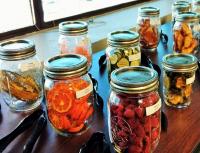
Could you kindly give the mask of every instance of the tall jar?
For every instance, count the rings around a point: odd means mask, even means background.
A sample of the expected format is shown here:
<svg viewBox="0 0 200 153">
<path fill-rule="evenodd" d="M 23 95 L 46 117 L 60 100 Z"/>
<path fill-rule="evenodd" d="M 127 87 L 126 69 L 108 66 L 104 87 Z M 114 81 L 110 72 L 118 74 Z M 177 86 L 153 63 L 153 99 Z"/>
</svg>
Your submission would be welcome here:
<svg viewBox="0 0 200 153">
<path fill-rule="evenodd" d="M 127 67 L 121 68 L 116 70 L 111 73 L 111 91 L 108 103 L 108 116 L 109 134 L 110 140 L 114 148 L 117 153 L 133 153 L 140 152 L 149 153 L 153 152 L 159 143 L 161 127 L 161 101 L 158 92 L 158 76 L 157 72 L 152 69 L 145 67 L 140 66 L 138 67 Z"/>
<path fill-rule="evenodd" d="M 164 72 L 163 75 L 163 82 L 164 80 L 163 87 L 163 95 L 165 103 L 169 106 L 176 107 L 174 108 L 179 108 L 188 107 L 189 106 L 191 102 L 192 88 L 195 78 L 195 72 L 198 66 L 197 65 L 197 59 L 194 55 L 186 54 L 169 54 L 165 56 L 164 55 L 162 63 Z"/>
<path fill-rule="evenodd" d="M 160 16 L 160 11 L 158 8 L 152 7 L 143 7 L 138 9 L 137 27 L 137 30 L 140 35 L 140 43 L 141 49 L 142 51 L 153 52 L 157 50 L 158 42 L 159 44 L 160 33 L 159 29 L 161 22 L 160 24 L 160 19 L 159 14 Z"/>
<path fill-rule="evenodd" d="M 200 0 L 193 0 L 192 3 L 192 11 L 198 13 L 200 13 Z"/>
<path fill-rule="evenodd" d="M 186 12 L 188 13 L 183 13 L 178 15 L 176 18 L 175 23 L 173 29 L 173 48 L 174 52 L 180 53 L 195 54 L 197 53 L 199 44 L 199 38 L 200 29 L 199 20 L 199 16 L 197 13 L 191 12 Z"/>
<path fill-rule="evenodd" d="M 92 120 L 94 112 L 93 103 L 93 85 L 91 80 L 87 72 L 88 68 L 87 67 L 87 60 L 84 56 L 76 54 L 66 54 L 62 55 L 56 56 L 45 61 L 44 65 L 45 85 L 44 84 L 46 99 L 46 106 L 47 110 L 48 118 L 52 127 L 60 134 L 64 136 L 68 136 L 79 135 L 85 132 L 91 125 Z"/>
<path fill-rule="evenodd" d="M 21 112 L 26 111 L 30 111 L 36 108 L 41 104 L 43 97 L 43 83 L 42 85 L 43 77 L 41 63 L 36 55 L 35 45 L 31 41 L 25 40 L 13 40 L 5 42 L 0 44 L 0 80 L 1 96 L 5 102 L 10 108 L 11 110 Z"/>
<path fill-rule="evenodd" d="M 88 26 L 86 22 L 82 21 L 67 21 L 59 24 L 59 39 L 58 41 L 59 47 L 61 54 L 66 54 L 64 53 L 71 54 L 78 54 L 83 55 L 87 58 L 88 62 L 88 70 L 91 66 L 92 58 L 92 50 L 91 43 L 90 39 L 88 35 Z"/>
<path fill-rule="evenodd" d="M 189 3 L 184 2 L 186 3 L 181 2 L 183 1 L 180 1 L 173 3 L 172 8 L 172 19 L 173 25 L 175 23 L 175 19 L 178 15 L 179 14 L 183 13 L 188 12 L 190 11 L 190 7 Z"/>
<path fill-rule="evenodd" d="M 127 31 L 116 31 L 109 33 L 107 39 L 108 46 L 106 49 L 107 62 L 107 66 L 109 77 L 111 73 L 111 72 L 116 69 L 121 67 L 130 66 L 139 66 L 141 62 L 141 54 L 139 44 L 139 35 L 137 32 Z"/>
</svg>

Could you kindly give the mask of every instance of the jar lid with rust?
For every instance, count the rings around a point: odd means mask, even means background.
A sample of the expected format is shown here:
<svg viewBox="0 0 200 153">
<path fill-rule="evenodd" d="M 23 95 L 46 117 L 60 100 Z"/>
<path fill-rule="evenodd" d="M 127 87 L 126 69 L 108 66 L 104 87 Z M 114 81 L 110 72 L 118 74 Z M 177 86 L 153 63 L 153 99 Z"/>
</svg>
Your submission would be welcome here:
<svg viewBox="0 0 200 153">
<path fill-rule="evenodd" d="M 139 66 L 137 67 L 125 67 L 114 70 L 111 74 L 111 80 L 110 84 L 112 89 L 117 92 L 132 94 L 144 93 L 152 91 L 157 89 L 158 87 L 159 82 L 158 81 L 158 75 L 156 71 L 152 69 L 143 66 Z"/>
<path fill-rule="evenodd" d="M 177 21 L 190 23 L 195 22 L 199 22 L 199 14 L 194 12 L 186 12 L 178 14 L 176 18 L 174 19 Z"/>
<path fill-rule="evenodd" d="M 142 7 L 138 9 L 139 15 L 141 16 L 145 16 L 143 17 L 148 16 L 156 16 L 160 14 L 160 9 L 155 7 Z"/>
<path fill-rule="evenodd" d="M 197 61 L 198 61 L 196 57 L 194 55 L 188 54 L 183 54 L 179 53 L 181 54 L 169 54 L 164 56 L 162 60 L 162 63 L 163 69 L 170 71 L 181 72 L 187 72 L 194 71 L 196 70 L 198 66 Z"/>
<path fill-rule="evenodd" d="M 60 55 L 53 57 L 49 59 L 44 62 L 44 75 L 50 78 L 56 79 L 60 80 L 69 78 L 74 77 L 78 77 L 83 75 L 87 73 L 87 58 L 81 55 L 75 54 L 63 54 L 65 55 Z"/>
<path fill-rule="evenodd" d="M 88 29 L 88 26 L 86 22 L 82 21 L 68 21 L 64 22 L 61 22 L 59 25 L 59 33 L 68 35 L 72 35 L 83 34 L 87 33 Z"/>
<path fill-rule="evenodd" d="M 139 41 L 139 34 L 137 32 L 129 31 L 116 31 L 109 33 L 107 37 L 108 41 L 107 39 L 108 45 L 114 46 L 118 47 L 116 46 L 131 46 L 137 44 Z"/>
<path fill-rule="evenodd" d="M 19 60 L 31 57 L 35 55 L 36 53 L 35 46 L 31 41 L 27 40 L 9 40 L 11 41 L 4 42 L 0 44 L 0 59 L 9 60 Z"/>
</svg>

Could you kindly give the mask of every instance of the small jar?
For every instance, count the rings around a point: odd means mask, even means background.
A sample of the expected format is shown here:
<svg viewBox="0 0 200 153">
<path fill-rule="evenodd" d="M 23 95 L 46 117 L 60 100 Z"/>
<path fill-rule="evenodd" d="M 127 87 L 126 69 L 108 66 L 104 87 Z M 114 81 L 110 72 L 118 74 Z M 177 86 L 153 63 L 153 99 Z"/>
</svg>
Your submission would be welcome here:
<svg viewBox="0 0 200 153">
<path fill-rule="evenodd" d="M 164 56 L 162 61 L 163 71 L 164 69 L 163 80 L 163 90 L 164 100 L 167 105 L 172 107 L 181 108 L 189 106 L 191 102 L 192 86 L 194 82 L 195 78 L 195 72 L 197 68 L 197 59 L 194 55 L 186 54 L 169 54 L 165 56 Z"/>
<path fill-rule="evenodd" d="M 76 54 L 64 54 L 66 55 L 61 55 L 53 57 L 45 61 L 44 65 L 45 85 L 44 84 L 46 99 L 46 105 L 48 117 L 50 123 L 55 130 L 60 134 L 64 136 L 68 136 L 79 135 L 85 132 L 91 125 L 92 120 L 94 111 L 93 104 L 93 85 L 91 80 L 87 72 L 87 60 L 84 56 Z"/>
<path fill-rule="evenodd" d="M 160 97 L 158 93 L 158 76 L 157 72 L 152 69 L 145 67 L 140 66 L 138 67 L 127 67 L 121 68 L 116 70 L 111 73 L 111 91 L 108 103 L 108 118 L 109 134 L 110 140 L 113 145 L 116 152 L 119 153 L 130 153 L 141 152 L 150 153 L 154 151 L 158 144 L 160 138 L 161 124 L 161 102 Z"/>
<path fill-rule="evenodd" d="M 108 73 L 110 77 L 111 72 L 116 69 L 121 67 L 130 66 L 139 66 L 141 62 L 141 54 L 139 44 L 139 35 L 137 32 L 127 31 L 116 31 L 109 33 L 107 39 L 108 46 L 106 49 L 107 63 Z"/>
<path fill-rule="evenodd" d="M 198 13 L 200 13 L 200 0 L 193 0 L 192 3 L 192 11 Z"/>
<path fill-rule="evenodd" d="M 41 63 L 36 55 L 35 45 L 31 41 L 25 40 L 13 40 L 5 42 L 0 44 L 0 78 L 1 96 L 8 106 L 14 111 L 30 111 L 36 108 L 41 104 L 43 97 L 43 85 L 42 83 L 43 79 L 42 68 Z"/>
<path fill-rule="evenodd" d="M 148 52 L 156 51 L 159 42 L 160 34 L 159 28 L 161 23 L 160 24 L 160 19 L 159 14 L 160 16 L 160 11 L 158 8 L 152 7 L 143 7 L 138 9 L 137 27 L 137 30 L 140 35 L 140 42 L 141 50 L 144 51 L 150 51 Z"/>
<path fill-rule="evenodd" d="M 172 19 L 173 25 L 175 23 L 175 19 L 178 15 L 179 14 L 187 12 L 191 11 L 190 10 L 190 4 L 184 1 L 185 2 L 181 1 L 180 1 L 173 3 L 172 8 Z"/>
<path fill-rule="evenodd" d="M 180 53 L 195 54 L 196 54 L 198 50 L 199 40 L 200 25 L 199 24 L 199 16 L 197 13 L 191 12 L 186 12 L 188 13 L 183 13 L 178 15 L 176 18 L 175 23 L 173 27 L 173 48 L 174 52 Z"/>
<path fill-rule="evenodd" d="M 83 55 L 87 58 L 88 62 L 88 70 L 91 66 L 92 58 L 92 50 L 91 43 L 90 39 L 88 35 L 88 26 L 86 22 L 80 21 L 67 21 L 59 24 L 59 37 L 58 44 L 59 42 L 59 47 L 61 54 L 67 54 L 65 53 L 72 54 L 78 54 Z"/>
</svg>

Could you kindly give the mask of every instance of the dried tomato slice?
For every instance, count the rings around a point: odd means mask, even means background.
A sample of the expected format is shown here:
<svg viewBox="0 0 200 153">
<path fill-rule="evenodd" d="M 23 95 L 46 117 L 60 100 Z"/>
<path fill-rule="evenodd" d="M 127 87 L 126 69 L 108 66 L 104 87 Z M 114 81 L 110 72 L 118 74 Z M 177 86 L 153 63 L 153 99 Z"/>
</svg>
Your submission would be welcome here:
<svg viewBox="0 0 200 153">
<path fill-rule="evenodd" d="M 61 119 L 61 116 L 51 111 L 48 111 L 48 115 L 49 119 L 52 124 L 56 129 L 61 129 L 59 130 L 63 129 L 64 125 L 63 127 L 63 123 Z"/>
<path fill-rule="evenodd" d="M 84 126 L 84 124 L 82 124 L 78 125 L 79 126 L 69 128 L 68 131 L 74 133 L 75 132 L 79 132 Z"/>
</svg>

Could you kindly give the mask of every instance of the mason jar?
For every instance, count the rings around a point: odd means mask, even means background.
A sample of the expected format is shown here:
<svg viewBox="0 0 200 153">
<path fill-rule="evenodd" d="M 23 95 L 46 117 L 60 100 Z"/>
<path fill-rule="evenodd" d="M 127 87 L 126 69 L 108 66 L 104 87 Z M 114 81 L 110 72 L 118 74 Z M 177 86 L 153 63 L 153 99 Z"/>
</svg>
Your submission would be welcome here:
<svg viewBox="0 0 200 153">
<path fill-rule="evenodd" d="M 198 13 L 200 13 L 200 0 L 193 0 L 192 3 L 192 11 Z"/>
<path fill-rule="evenodd" d="M 31 41 L 27 40 L 9 40 L 11 41 L 4 42 L 0 44 L 0 80 L 1 96 L 5 102 L 10 108 L 11 110 L 21 112 L 26 111 L 30 111 L 36 108 L 41 104 L 43 97 L 43 83 L 42 85 L 43 77 L 41 63 L 36 55 L 35 45 Z"/>
<path fill-rule="evenodd" d="M 179 53 L 195 54 L 198 52 L 199 40 L 200 27 L 199 22 L 199 16 L 197 13 L 191 12 L 186 12 L 188 13 L 183 13 L 178 15 L 175 20 L 175 23 L 173 27 L 173 48 L 174 52 Z"/>
<path fill-rule="evenodd" d="M 159 8 L 151 7 L 143 7 L 138 9 L 137 27 L 137 30 L 140 35 L 140 42 L 141 50 L 144 51 L 153 52 L 157 50 L 158 42 L 159 44 L 160 32 L 159 30 L 160 26 L 160 12 Z"/>
<path fill-rule="evenodd" d="M 107 62 L 107 66 L 109 77 L 111 73 L 111 72 L 116 69 L 121 67 L 130 66 L 139 66 L 141 62 L 141 54 L 139 44 L 139 35 L 137 32 L 127 31 L 115 31 L 108 34 L 107 39 L 108 46 L 106 49 Z"/>
<path fill-rule="evenodd" d="M 146 67 L 141 66 L 137 67 L 125 67 L 114 70 L 111 74 L 111 80 L 110 84 L 111 86 L 111 90 L 108 102 L 108 118 L 109 134 L 110 140 L 113 145 L 114 149 L 118 153 L 132 153 L 141 152 L 150 153 L 154 151 L 158 144 L 160 138 L 161 124 L 161 101 L 160 97 L 158 93 L 158 75 L 156 71 Z"/>
<path fill-rule="evenodd" d="M 45 83 L 44 86 L 46 98 L 46 105 L 48 118 L 52 127 L 60 134 L 64 136 L 68 136 L 79 135 L 85 132 L 91 125 L 92 120 L 94 112 L 93 103 L 93 85 L 87 71 L 88 70 L 87 65 L 87 58 L 82 55 L 74 54 L 65 54 L 63 55 L 59 55 L 51 58 L 45 61 L 44 66 Z"/>
<path fill-rule="evenodd" d="M 88 26 L 86 22 L 82 21 L 67 21 L 65 22 L 61 22 L 59 25 L 59 38 L 58 42 L 61 55 L 62 54 L 78 54 L 83 55 L 87 58 L 88 62 L 88 70 L 91 66 L 92 58 L 92 50 L 91 43 L 90 39 L 88 35 Z"/>
<path fill-rule="evenodd" d="M 195 78 L 195 70 L 196 72 L 198 66 L 197 63 L 197 59 L 194 55 L 186 54 L 169 54 L 165 56 L 164 55 L 162 62 L 163 69 L 164 74 L 163 75 L 163 94 L 165 103 L 169 106 L 175 107 L 178 108 L 188 107 L 189 106 L 191 102 L 192 88 Z"/>
</svg>

